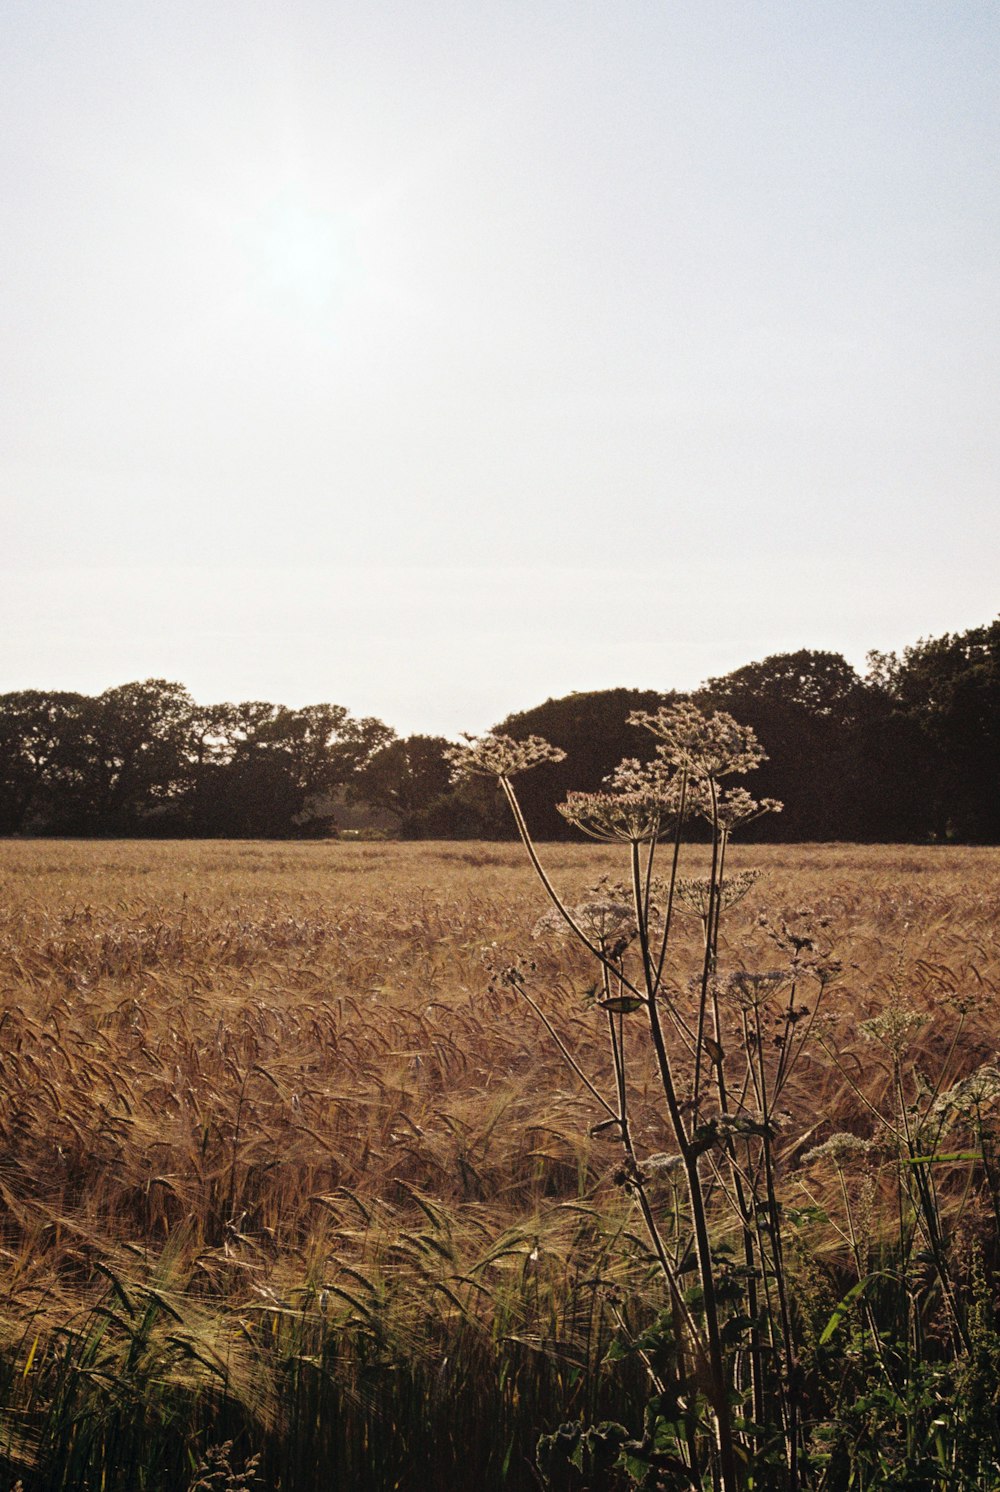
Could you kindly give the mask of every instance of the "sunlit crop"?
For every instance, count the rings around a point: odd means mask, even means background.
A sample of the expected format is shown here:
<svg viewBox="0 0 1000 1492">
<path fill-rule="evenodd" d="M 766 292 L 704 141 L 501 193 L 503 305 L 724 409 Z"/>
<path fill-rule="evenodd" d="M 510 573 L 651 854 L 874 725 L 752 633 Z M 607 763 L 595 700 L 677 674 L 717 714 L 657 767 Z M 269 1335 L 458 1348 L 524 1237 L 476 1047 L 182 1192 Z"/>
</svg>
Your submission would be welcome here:
<svg viewBox="0 0 1000 1492">
<path fill-rule="evenodd" d="M 344 1487 L 535 1487 L 535 1439 L 564 1423 L 641 1422 L 650 1387 L 642 1342 L 666 1304 L 613 1127 L 565 1053 L 600 1093 L 615 1082 L 605 1015 L 596 1007 L 589 956 L 571 940 L 534 933 L 547 906 L 514 845 L 32 842 L 0 846 L 0 1157 L 4 1486 L 187 1488 L 222 1464 L 246 1485 L 312 1488 L 319 1465 Z M 951 1385 L 994 1350 L 985 1328 L 1000 1192 L 993 1157 L 1000 861 L 993 850 L 738 846 L 727 874 L 756 869 L 721 921 L 719 977 L 763 969 L 774 935 L 809 914 L 842 970 L 783 1095 L 779 1144 L 792 1299 L 812 1342 L 815 1403 L 845 1364 L 890 1357 L 886 1334 L 920 1325 L 927 1426 L 937 1417 L 928 1365 L 950 1363 Z M 629 1073 L 630 1122 L 646 1156 L 664 1156 L 658 1207 L 671 1195 L 670 1140 L 648 1055 L 637 1049 Z M 603 877 L 619 877 L 618 845 L 546 846 L 545 866 L 577 908 Z M 702 946 L 697 881 L 709 871 L 704 845 L 686 860 L 688 915 L 676 920 L 678 966 Z M 938 1238 L 898 1190 L 899 1148 L 913 1141 L 912 1171 L 929 1185 Z M 956 1437 L 946 1438 L 936 1486 L 960 1486 Z M 891 1289 L 884 1265 L 902 1230 L 911 1251 Z M 734 1012 L 757 996 L 737 980 L 728 993 Z M 529 971 L 533 1008 L 504 968 Z M 903 1384 L 895 1357 L 882 1381 Z"/>
</svg>

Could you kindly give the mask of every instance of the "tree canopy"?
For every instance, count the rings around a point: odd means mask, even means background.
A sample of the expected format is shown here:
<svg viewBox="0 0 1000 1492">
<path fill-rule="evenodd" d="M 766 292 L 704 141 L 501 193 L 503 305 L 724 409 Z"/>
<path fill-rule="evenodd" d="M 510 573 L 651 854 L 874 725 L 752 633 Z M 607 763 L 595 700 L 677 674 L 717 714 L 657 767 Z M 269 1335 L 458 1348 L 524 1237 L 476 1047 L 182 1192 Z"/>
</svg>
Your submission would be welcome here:
<svg viewBox="0 0 1000 1492">
<path fill-rule="evenodd" d="M 0 833 L 208 835 L 262 837 L 329 834 L 336 829 L 337 804 L 367 805 L 404 836 L 501 838 L 514 832 L 506 807 L 487 781 L 451 785 L 444 738 L 416 735 L 401 739 L 379 719 L 354 717 L 344 706 L 323 703 L 294 709 L 260 700 L 199 706 L 179 683 L 152 678 L 111 688 L 97 696 L 27 689 L 0 696 Z M 709 680 L 690 697 L 703 709 L 726 711 L 753 728 L 769 755 L 749 785 L 755 796 L 781 799 L 786 810 L 754 824 L 759 836 L 789 840 L 961 840 L 1000 843 L 1000 618 L 992 624 L 919 642 L 897 654 L 872 653 L 864 677 L 838 653 L 805 650 L 776 654 Z M 632 711 L 652 712 L 683 697 L 672 692 L 620 688 L 569 694 L 507 717 L 495 729 L 518 739 L 540 735 L 567 754 L 523 778 L 523 805 L 534 834 L 562 839 L 573 833 L 555 807 L 571 790 L 594 791 L 623 758 L 650 759 L 656 742 L 648 732 L 627 722 Z"/>
<path fill-rule="evenodd" d="M 621 688 L 575 693 L 508 717 L 495 728 L 519 740 L 536 734 L 567 753 L 560 763 L 548 763 L 519 780 L 517 789 L 534 835 L 544 839 L 572 838 L 572 832 L 555 807 L 572 790 L 591 791 L 599 788 L 603 780 L 623 758 L 651 759 L 656 744 L 647 731 L 627 723 L 631 711 L 653 711 L 677 698 L 676 694 Z"/>
<path fill-rule="evenodd" d="M 343 706 L 323 704 L 294 709 L 259 701 L 198 707 L 181 684 L 152 679 L 111 688 L 97 697 L 30 691 L 0 696 L 0 827 L 3 831 L 75 834 L 197 834 L 264 837 L 329 832 L 332 822 L 331 800 L 394 734 L 381 720 L 353 718 Z"/>
</svg>

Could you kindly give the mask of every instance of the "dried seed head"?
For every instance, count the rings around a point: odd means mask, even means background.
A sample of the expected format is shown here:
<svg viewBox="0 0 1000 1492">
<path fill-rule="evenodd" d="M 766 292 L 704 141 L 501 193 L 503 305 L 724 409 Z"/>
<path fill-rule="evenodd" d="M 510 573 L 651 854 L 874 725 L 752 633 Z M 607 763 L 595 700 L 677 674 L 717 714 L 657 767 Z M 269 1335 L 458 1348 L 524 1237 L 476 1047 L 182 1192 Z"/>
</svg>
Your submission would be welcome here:
<svg viewBox="0 0 1000 1492">
<path fill-rule="evenodd" d="M 631 903 L 606 897 L 593 897 L 567 909 L 580 931 L 603 952 L 612 952 L 618 958 L 637 935 L 638 929 Z M 553 907 L 541 917 L 533 929 L 533 936 L 537 938 L 551 937 L 564 938 L 572 934 L 566 919 Z"/>
<path fill-rule="evenodd" d="M 762 1007 L 780 990 L 790 983 L 790 972 L 786 970 L 772 970 L 763 972 L 735 971 L 716 983 L 714 987 L 719 997 L 732 1002 L 742 1009 L 749 1010 Z"/>
<path fill-rule="evenodd" d="M 711 881 L 708 877 L 678 878 L 675 887 L 675 906 L 679 912 L 704 918 L 709 915 L 709 905 Z M 763 873 L 758 869 L 747 869 L 725 879 L 721 884 L 718 895 L 721 907 L 724 911 L 736 904 L 745 897 Z"/>
<path fill-rule="evenodd" d="M 873 1142 L 846 1132 L 840 1132 L 831 1136 L 823 1143 L 807 1152 L 802 1158 L 803 1164 L 809 1164 L 824 1159 L 830 1160 L 835 1166 L 842 1167 L 845 1163 L 865 1157 L 875 1148 Z"/>
<path fill-rule="evenodd" d="M 727 712 L 715 712 L 710 718 L 690 702 L 660 708 L 655 714 L 643 711 L 631 712 L 628 723 L 645 726 L 663 742 L 657 749 L 661 760 L 669 766 L 685 769 L 693 778 L 718 777 L 735 772 L 742 773 L 756 768 L 766 757 L 752 728 L 738 724 Z"/>
<path fill-rule="evenodd" d="M 666 1176 L 673 1172 L 679 1172 L 683 1170 L 684 1164 L 683 1158 L 680 1154 L 666 1153 L 656 1153 L 648 1155 L 640 1166 L 644 1179 L 651 1180 L 659 1176 Z"/>
<path fill-rule="evenodd" d="M 730 833 L 740 824 L 744 824 L 768 812 L 777 813 L 782 811 L 784 805 L 773 797 L 755 801 L 746 789 L 739 788 L 717 791 L 713 805 L 711 790 L 706 780 L 693 785 L 690 795 L 692 809 L 710 822 L 717 820 L 720 827 Z"/>
<path fill-rule="evenodd" d="M 452 766 L 452 781 L 458 782 L 471 775 L 505 778 L 545 762 L 558 762 L 565 758 L 566 753 L 538 736 L 531 736 L 521 741 L 508 736 L 489 733 L 479 737 L 465 735 L 463 744 L 448 748 L 443 754 Z"/>
</svg>

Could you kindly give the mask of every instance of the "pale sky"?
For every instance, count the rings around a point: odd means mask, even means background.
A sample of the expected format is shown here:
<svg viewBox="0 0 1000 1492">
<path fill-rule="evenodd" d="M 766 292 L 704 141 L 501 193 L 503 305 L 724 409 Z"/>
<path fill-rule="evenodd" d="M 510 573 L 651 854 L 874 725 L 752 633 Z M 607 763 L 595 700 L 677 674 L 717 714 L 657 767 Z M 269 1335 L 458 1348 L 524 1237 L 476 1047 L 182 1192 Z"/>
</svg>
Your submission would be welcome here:
<svg viewBox="0 0 1000 1492">
<path fill-rule="evenodd" d="M 1000 10 L 994 0 L 337 0 L 6 0 L 0 15 L 0 315 L 4 387 L 0 407 L 0 691 L 33 687 L 87 691 L 153 675 L 183 682 L 199 700 L 333 701 L 406 732 L 477 730 L 551 695 L 602 687 L 684 688 L 773 652 L 808 647 L 863 655 L 988 622 L 1000 611 L 1000 233 Z"/>
</svg>

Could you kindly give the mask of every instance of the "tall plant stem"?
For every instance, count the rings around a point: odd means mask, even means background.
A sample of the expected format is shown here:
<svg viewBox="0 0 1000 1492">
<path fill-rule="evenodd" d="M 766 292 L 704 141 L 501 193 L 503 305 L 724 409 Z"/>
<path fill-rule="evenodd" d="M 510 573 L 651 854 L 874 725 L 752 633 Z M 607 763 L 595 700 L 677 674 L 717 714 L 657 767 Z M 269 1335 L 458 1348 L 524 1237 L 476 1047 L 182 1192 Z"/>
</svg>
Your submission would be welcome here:
<svg viewBox="0 0 1000 1492">
<path fill-rule="evenodd" d="M 512 812 L 519 835 L 534 870 L 554 907 L 582 944 L 606 971 L 620 978 L 624 987 L 632 994 L 645 1002 L 645 996 L 587 936 L 568 910 L 552 883 L 539 858 L 509 777 L 500 776 L 499 781 Z"/>
<path fill-rule="evenodd" d="M 702 1288 L 712 1390 L 712 1404 L 714 1415 L 722 1492 L 738 1492 L 740 1481 L 735 1449 L 732 1411 L 719 1323 L 714 1264 L 708 1231 L 703 1191 L 697 1158 L 689 1148 L 684 1160 L 694 1231 L 700 1283 Z"/>
<path fill-rule="evenodd" d="M 697 1123 L 701 1091 L 702 1058 L 703 1054 L 709 980 L 714 968 L 714 950 L 713 935 L 716 923 L 715 906 L 716 898 L 719 893 L 718 880 L 720 848 L 720 832 L 718 814 L 718 793 L 715 779 L 709 776 L 708 783 L 711 797 L 712 813 L 712 857 L 709 882 L 709 894 L 706 938 L 700 986 L 694 1074 L 692 1092 L 694 1123 Z"/>
<path fill-rule="evenodd" d="M 688 772 L 684 767 L 681 782 L 681 789 L 672 849 L 671 868 L 666 909 L 655 973 L 655 990 L 658 991 L 661 981 L 669 942 L 680 856 L 682 832 L 687 800 Z M 653 862 L 650 856 L 650 869 Z"/>
<path fill-rule="evenodd" d="M 646 1192 L 641 1170 L 632 1139 L 627 1107 L 627 1095 L 621 1014 L 616 1029 L 614 1012 L 607 1010 L 607 1017 L 618 1104 L 617 1118 L 621 1143 L 628 1161 L 628 1171 L 649 1238 L 670 1291 L 675 1310 L 681 1313 L 696 1353 L 703 1362 L 710 1362 L 710 1355 L 685 1301 L 676 1272 L 670 1260 Z M 606 969 L 603 974 L 604 995 L 610 998 L 611 988 Z"/>
<path fill-rule="evenodd" d="M 747 1313 L 751 1321 L 750 1336 L 751 1389 L 754 1421 L 759 1424 L 765 1423 L 765 1402 L 762 1345 L 758 1320 L 759 1302 L 756 1273 L 758 1259 L 764 1256 L 757 1246 L 755 1215 L 751 1182 L 745 1181 L 738 1162 L 735 1138 L 729 1135 L 724 1148 L 730 1171 L 743 1242 L 744 1264 L 747 1271 Z M 720 1044 L 720 1055 L 715 1064 L 716 1082 L 720 1111 L 729 1112 L 729 1097 Z M 715 1034 L 717 1043 L 721 1043 L 717 1003 L 714 1007 L 716 1026 Z M 707 917 L 704 936 L 709 937 Z M 747 1185 L 751 1185 L 751 1197 L 747 1193 Z M 718 933 L 718 921 L 716 921 L 716 938 Z"/>
<path fill-rule="evenodd" d="M 593 954 L 606 974 L 622 978 L 622 985 L 642 1000 L 646 1008 L 657 1066 L 672 1128 L 685 1170 L 703 1304 L 711 1400 L 716 1436 L 720 1492 L 739 1492 L 740 1482 L 719 1317 L 713 1260 L 708 1230 L 705 1201 L 696 1152 L 687 1135 L 655 999 L 650 997 L 651 967 L 646 926 L 643 959 L 646 993 L 641 993 L 584 934 L 563 903 L 542 866 L 509 778 L 501 776 L 500 781 L 531 864 L 554 906 L 585 947 Z M 635 1168 L 635 1187 L 645 1224 L 672 1294 L 678 1298 L 677 1287 L 634 1156 L 629 1154 Z M 633 845 L 633 887 L 637 917 L 643 926 L 641 871 L 637 844 Z M 632 1141 L 628 1136 L 626 1154 Z"/>
<path fill-rule="evenodd" d="M 651 1003 L 655 991 L 654 976 L 649 940 L 648 915 L 642 880 L 639 843 L 633 840 L 630 846 L 630 862 L 633 897 L 646 993 Z"/>
<path fill-rule="evenodd" d="M 739 1485 L 728 1384 L 721 1338 L 715 1282 L 715 1270 L 708 1231 L 704 1192 L 698 1166 L 697 1154 L 688 1137 L 678 1100 L 653 988 L 653 974 L 648 941 L 648 928 L 642 915 L 641 866 L 638 843 L 633 841 L 631 848 L 632 885 L 647 994 L 646 1008 L 655 1055 L 671 1122 L 684 1164 L 694 1231 L 700 1283 L 702 1290 L 722 1491 L 729 1492 Z"/>
<path fill-rule="evenodd" d="M 795 1492 L 799 1485 L 799 1418 L 797 1372 L 784 1258 L 780 1203 L 778 1199 L 774 1167 L 773 1144 L 769 1128 L 773 1106 L 768 1091 L 767 1076 L 763 1056 L 764 1046 L 759 1005 L 754 1012 L 756 1040 L 753 1047 L 757 1055 L 757 1075 L 755 1087 L 764 1129 L 762 1143 L 765 1195 L 785 1370 L 785 1382 L 782 1394 L 786 1423 L 785 1446 L 788 1468 L 788 1485 L 791 1492 Z"/>
<path fill-rule="evenodd" d="M 897 1093 L 897 1104 L 905 1134 L 906 1146 L 919 1204 L 917 1210 L 951 1318 L 957 1348 L 960 1353 L 968 1353 L 970 1349 L 969 1335 L 956 1298 L 946 1254 L 946 1245 L 940 1229 L 939 1210 L 925 1162 L 921 1157 L 919 1141 L 913 1132 L 904 1093 L 898 1056 L 894 1064 L 894 1080 Z"/>
</svg>

